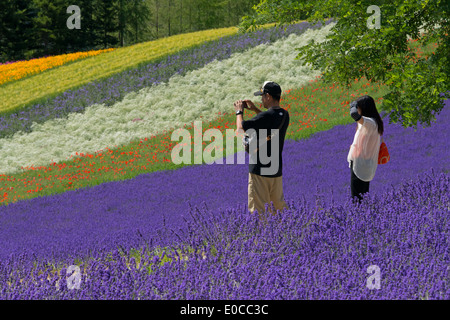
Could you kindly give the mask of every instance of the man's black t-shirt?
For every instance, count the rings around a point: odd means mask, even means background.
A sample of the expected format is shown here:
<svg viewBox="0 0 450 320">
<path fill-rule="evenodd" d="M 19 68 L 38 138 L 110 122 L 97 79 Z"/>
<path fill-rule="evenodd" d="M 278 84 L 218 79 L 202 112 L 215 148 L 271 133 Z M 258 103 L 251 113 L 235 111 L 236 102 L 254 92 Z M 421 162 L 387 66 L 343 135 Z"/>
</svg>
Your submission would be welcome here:
<svg viewBox="0 0 450 320">
<path fill-rule="evenodd" d="M 270 139 L 266 144 L 267 147 L 259 150 L 257 154 L 256 163 L 249 162 L 249 172 L 255 174 L 270 177 L 277 177 L 282 176 L 282 154 L 286 132 L 289 125 L 289 114 L 285 109 L 279 108 L 271 108 L 266 111 L 261 112 L 251 119 L 242 121 L 242 125 L 245 132 L 250 129 L 256 130 L 258 141 L 258 148 L 260 145 L 259 136 L 261 132 L 260 129 L 266 129 L 266 136 L 267 136 L 272 134 L 271 129 L 278 129 L 282 122 L 283 117 L 286 113 L 286 118 L 282 128 L 279 131 L 276 137 L 272 139 L 279 139 L 278 160 L 278 170 L 276 170 L 274 174 L 261 174 L 261 168 L 267 168 L 271 167 L 271 162 L 262 165 L 261 161 L 260 152 L 264 152 L 272 161 L 271 155 L 271 149 L 272 147 Z"/>
</svg>

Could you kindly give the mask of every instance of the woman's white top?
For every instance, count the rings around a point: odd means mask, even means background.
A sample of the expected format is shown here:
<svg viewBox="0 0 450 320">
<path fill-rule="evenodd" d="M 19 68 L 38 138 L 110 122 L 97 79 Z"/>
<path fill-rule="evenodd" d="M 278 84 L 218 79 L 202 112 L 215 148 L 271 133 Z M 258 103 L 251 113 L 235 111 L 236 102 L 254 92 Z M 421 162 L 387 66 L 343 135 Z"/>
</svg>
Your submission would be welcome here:
<svg viewBox="0 0 450 320">
<path fill-rule="evenodd" d="M 353 161 L 353 171 L 360 180 L 368 182 L 374 178 L 378 163 L 378 158 L 380 146 L 380 137 L 377 124 L 375 120 L 371 118 L 362 116 L 364 120 L 362 125 L 358 123 L 358 127 L 354 137 L 354 140 L 350 148 L 347 159 L 350 167 L 350 161 Z"/>
</svg>

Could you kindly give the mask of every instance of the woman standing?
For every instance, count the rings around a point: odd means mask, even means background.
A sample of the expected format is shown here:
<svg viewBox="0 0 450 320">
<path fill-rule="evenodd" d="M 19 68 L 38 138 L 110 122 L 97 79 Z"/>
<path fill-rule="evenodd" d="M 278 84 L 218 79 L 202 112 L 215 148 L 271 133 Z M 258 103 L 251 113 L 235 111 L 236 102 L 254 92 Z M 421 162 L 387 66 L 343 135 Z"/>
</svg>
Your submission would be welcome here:
<svg viewBox="0 0 450 320">
<path fill-rule="evenodd" d="M 350 115 L 357 123 L 357 130 L 355 134 L 354 139 L 349 151 L 347 159 L 351 170 L 351 190 L 352 198 L 357 197 L 360 202 L 362 199 L 362 194 L 369 192 L 369 184 L 374 178 L 378 163 L 378 157 L 381 137 L 384 131 L 383 122 L 372 97 L 365 95 L 357 99 L 350 104 Z"/>
</svg>

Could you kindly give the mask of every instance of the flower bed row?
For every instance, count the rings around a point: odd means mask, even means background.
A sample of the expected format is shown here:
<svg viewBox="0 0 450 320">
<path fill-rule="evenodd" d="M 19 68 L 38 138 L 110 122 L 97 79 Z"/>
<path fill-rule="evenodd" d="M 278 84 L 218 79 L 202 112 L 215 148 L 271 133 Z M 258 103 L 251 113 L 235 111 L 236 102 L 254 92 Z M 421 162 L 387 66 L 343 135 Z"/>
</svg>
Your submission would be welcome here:
<svg viewBox="0 0 450 320">
<path fill-rule="evenodd" d="M 0 263 L 0 299 L 188 299 L 255 300 L 318 299 L 450 299 L 450 288 L 448 243 L 450 239 L 449 219 L 450 207 L 450 180 L 448 174 L 422 174 L 417 180 L 410 180 L 377 196 L 369 195 L 360 207 L 348 201 L 340 204 L 312 209 L 300 199 L 291 200 L 289 210 L 262 223 L 256 215 L 250 215 L 241 207 L 232 206 L 219 212 L 192 207 L 186 232 L 179 232 L 180 241 L 164 249 L 157 249 L 149 242 L 141 241 L 141 245 L 133 250 L 127 249 L 126 244 L 110 251 L 94 250 L 88 259 L 43 260 L 26 263 L 25 256 L 12 257 Z M 73 279 L 69 278 L 73 271 L 68 272 L 69 264 L 80 268 L 78 288 L 74 289 Z M 169 228 L 162 228 L 162 236 L 171 239 L 176 238 Z"/>
<path fill-rule="evenodd" d="M 74 53 L 48 57 L 15 62 L 12 63 L 0 64 L 0 86 L 4 84 L 40 73 L 47 70 L 89 57 L 95 56 L 107 52 L 114 50 L 113 48 L 109 49 Z"/>
<path fill-rule="evenodd" d="M 206 41 L 213 40 L 229 35 L 237 33 L 237 28 L 231 27 L 229 28 L 213 29 L 177 35 L 131 46 L 117 49 L 107 54 L 99 55 L 90 59 L 83 60 L 55 69 L 0 87 L 0 96 L 2 103 L 0 110 L 3 112 L 15 112 L 26 106 L 55 95 L 61 94 L 70 89 L 73 89 L 99 79 L 112 76 L 116 74 L 163 57 L 175 53 L 180 49 L 202 44 Z"/>
<path fill-rule="evenodd" d="M 107 148 L 96 153 L 79 153 L 67 160 L 38 167 L 31 167 L 21 173 L 0 176 L 0 192 L 4 192 L 0 203 L 6 204 L 20 200 L 58 193 L 117 180 L 131 179 L 139 174 L 179 168 L 184 165 L 176 165 L 171 162 L 171 152 L 178 141 L 172 141 L 172 130 L 156 136 L 137 140 L 125 145 Z M 346 124 L 352 121 L 348 114 L 349 92 L 354 92 L 349 96 L 371 93 L 378 102 L 383 93 L 383 87 L 378 84 L 373 84 L 362 79 L 354 82 L 349 90 L 339 86 L 327 86 L 316 79 L 301 88 L 286 91 L 280 105 L 290 111 L 291 117 L 290 125 L 287 134 L 288 139 L 303 139 L 318 131 L 330 129 L 339 124 Z M 227 130 L 236 128 L 236 118 L 233 112 L 219 113 L 213 121 L 203 121 L 202 128 L 203 133 L 212 128 L 219 130 L 226 136 Z M 226 150 L 215 150 L 215 158 L 226 154 Z M 191 124 L 185 128 L 194 136 L 194 125 Z M 245 118 L 253 116 L 246 111 Z M 202 148 L 206 148 L 207 142 L 202 142 Z M 242 145 L 237 140 L 236 145 Z"/>
<path fill-rule="evenodd" d="M 182 48 L 178 42 L 178 52 L 167 56 L 163 51 L 158 58 L 153 61 L 108 77 L 98 73 L 98 79 L 78 88 L 70 89 L 60 94 L 52 93 L 50 97 L 39 103 L 27 106 L 17 112 L 0 116 L 0 137 L 9 136 L 19 131 L 31 132 L 33 123 L 41 123 L 54 118 L 63 118 L 73 112 L 82 112 L 89 106 L 96 103 L 110 106 L 120 101 L 130 92 L 136 92 L 143 88 L 166 82 L 175 74 L 184 75 L 188 72 L 202 67 L 215 60 L 221 60 L 229 58 L 233 53 L 241 52 L 261 44 L 270 43 L 293 33 L 300 34 L 309 28 L 316 28 L 321 25 L 311 26 L 306 23 L 301 23 L 284 29 L 278 28 L 268 28 L 245 34 L 235 34 L 206 42 L 200 45 L 189 48 Z M 64 73 L 59 77 L 67 77 Z"/>
<path fill-rule="evenodd" d="M 236 154 L 234 164 L 226 160 L 221 164 L 190 166 L 178 170 L 157 172 L 140 175 L 131 180 L 104 183 L 98 186 L 70 191 L 56 195 L 21 201 L 0 207 L 0 258 L 25 249 L 31 250 L 38 257 L 58 257 L 71 256 L 96 250 L 104 246 L 109 249 L 119 242 L 113 241 L 117 234 L 123 234 L 123 239 L 137 239 L 137 229 L 147 238 L 157 237 L 156 231 L 164 225 L 176 230 L 184 227 L 183 217 L 186 213 L 190 204 L 199 206 L 204 202 L 215 211 L 239 204 L 246 205 L 247 199 L 248 165 L 238 163 Z M 355 130 L 355 124 L 337 127 L 314 135 L 309 139 L 296 141 L 289 140 L 285 142 L 283 173 L 284 192 L 287 200 L 303 199 L 313 207 L 318 203 L 327 206 L 344 203 L 350 195 L 350 173 L 346 159 Z M 416 174 L 427 172 L 432 169 L 438 174 L 443 173 L 448 174 L 450 169 L 448 162 L 450 147 L 448 139 L 439 133 L 448 131 L 450 120 L 450 100 L 447 104 L 434 126 L 416 131 L 385 123 L 385 137 L 392 159 L 388 164 L 379 166 L 375 178 L 370 187 L 370 193 L 382 194 L 391 187 L 395 188 Z"/>
<path fill-rule="evenodd" d="M 228 59 L 211 62 L 202 68 L 190 72 L 183 76 L 174 74 L 166 83 L 142 89 L 137 93 L 130 93 L 122 101 L 115 103 L 112 107 L 101 104 L 92 105 L 85 109 L 84 113 L 71 113 L 68 118 L 49 120 L 40 125 L 34 125 L 31 133 L 18 132 L 11 137 L 0 139 L 0 169 L 2 174 L 10 174 L 19 171 L 20 167 L 41 166 L 53 162 L 64 161 L 77 152 L 93 153 L 108 146 L 125 144 L 131 141 L 160 133 L 168 129 L 182 127 L 202 117 L 209 121 L 219 112 L 229 111 L 234 101 L 255 91 L 267 79 L 283 79 L 283 87 L 290 88 L 303 84 L 317 76 L 318 72 L 300 65 L 295 59 L 296 53 L 292 48 L 302 46 L 310 39 L 323 40 L 331 25 L 318 30 L 308 30 L 300 35 L 292 34 L 269 45 L 260 45 L 241 53 L 236 53 Z M 263 63 L 260 61 L 272 61 Z"/>
</svg>

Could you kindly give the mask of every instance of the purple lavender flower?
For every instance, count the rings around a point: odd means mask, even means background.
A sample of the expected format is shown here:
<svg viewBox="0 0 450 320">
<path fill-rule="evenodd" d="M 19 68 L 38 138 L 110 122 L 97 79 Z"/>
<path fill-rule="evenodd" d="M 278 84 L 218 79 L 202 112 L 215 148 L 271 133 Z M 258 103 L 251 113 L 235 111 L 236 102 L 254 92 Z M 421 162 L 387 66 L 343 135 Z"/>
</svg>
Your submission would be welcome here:
<svg viewBox="0 0 450 320">
<path fill-rule="evenodd" d="M 392 158 L 391 163 L 379 167 L 370 191 L 361 204 L 356 205 L 350 201 L 346 155 L 355 126 L 340 126 L 298 142 L 285 141 L 285 194 L 290 210 L 262 221 L 246 211 L 247 165 L 204 165 L 188 167 L 179 170 L 141 175 L 129 181 L 114 182 L 52 196 L 22 201 L 0 208 L 0 299 L 416 299 L 450 299 L 450 258 L 448 249 L 450 241 L 450 216 L 449 141 L 442 133 L 448 131 L 450 111 L 449 101 L 433 126 L 415 131 L 390 124 L 386 125 L 385 131 Z M 66 267 L 80 265 L 82 282 L 79 290 L 68 289 Z M 379 290 L 370 286 L 372 273 L 367 272 L 372 265 L 379 269 Z"/>
</svg>

